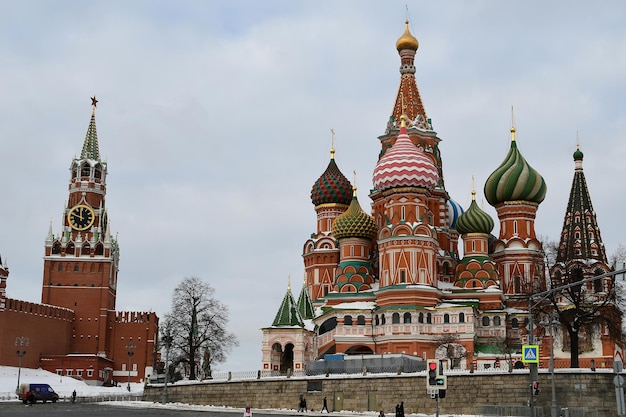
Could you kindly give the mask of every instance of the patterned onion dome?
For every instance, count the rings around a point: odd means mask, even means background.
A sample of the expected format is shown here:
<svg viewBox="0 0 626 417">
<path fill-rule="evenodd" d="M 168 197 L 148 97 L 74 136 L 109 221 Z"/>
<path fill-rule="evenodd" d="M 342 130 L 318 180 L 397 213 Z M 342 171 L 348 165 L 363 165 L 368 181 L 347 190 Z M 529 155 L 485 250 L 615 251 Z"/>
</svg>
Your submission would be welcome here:
<svg viewBox="0 0 626 417">
<path fill-rule="evenodd" d="M 406 129 L 406 115 L 401 115 L 401 127 L 399 135 L 392 147 L 388 149 L 384 155 L 380 158 L 375 168 L 373 176 L 373 182 L 374 188 L 378 191 L 382 191 L 393 188 L 400 187 L 418 187 L 425 188 L 431 191 L 435 188 L 439 180 L 438 170 L 429 157 L 427 156 L 411 142 Z"/>
<path fill-rule="evenodd" d="M 472 201 L 470 206 L 467 211 L 460 215 L 456 224 L 456 230 L 462 234 L 477 233 L 490 234 L 494 227 L 494 221 L 487 213 L 480 208 L 478 206 L 475 199 L 476 191 L 472 190 Z"/>
<path fill-rule="evenodd" d="M 450 229 L 456 229 L 456 224 L 459 217 L 464 211 L 461 205 L 453 199 L 449 199 L 446 203 L 448 213 L 449 225 L 448 225 Z"/>
<path fill-rule="evenodd" d="M 405 23 L 406 24 L 405 31 L 401 37 L 397 40 L 396 44 L 396 48 L 399 52 L 406 49 L 415 51 L 419 48 L 419 43 L 417 39 L 410 33 L 409 28 L 409 22 L 407 19 Z"/>
<path fill-rule="evenodd" d="M 540 204 L 544 199 L 547 191 L 547 187 L 543 178 L 536 170 L 531 167 L 518 150 L 515 138 L 515 128 L 511 127 L 511 147 L 505 159 L 499 167 L 490 175 L 485 184 L 484 190 L 486 198 L 490 205 L 495 206 L 502 202 L 522 200 Z"/>
<path fill-rule="evenodd" d="M 374 239 L 377 234 L 377 227 L 372 217 L 363 211 L 359 203 L 358 202 L 355 189 L 350 205 L 346 211 L 337 217 L 332 227 L 332 234 L 337 239 L 352 237 L 356 237 L 370 239 Z"/>
<path fill-rule="evenodd" d="M 323 204 L 334 203 L 346 205 L 350 204 L 352 197 L 352 186 L 350 182 L 341 172 L 337 166 L 334 159 L 334 149 L 331 149 L 331 159 L 325 171 L 314 184 L 311 191 L 311 200 L 315 206 Z"/>
</svg>

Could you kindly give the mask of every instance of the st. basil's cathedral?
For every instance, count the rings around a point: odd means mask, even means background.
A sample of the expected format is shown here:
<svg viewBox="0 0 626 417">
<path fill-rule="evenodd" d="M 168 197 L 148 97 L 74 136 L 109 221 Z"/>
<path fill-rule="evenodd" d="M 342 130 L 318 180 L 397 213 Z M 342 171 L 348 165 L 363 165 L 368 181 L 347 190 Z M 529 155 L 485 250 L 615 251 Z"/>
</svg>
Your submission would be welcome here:
<svg viewBox="0 0 626 417">
<path fill-rule="evenodd" d="M 410 31 L 407 19 L 405 31 L 395 44 L 400 57 L 400 86 L 384 132 L 380 137 L 381 149 L 373 174 L 371 214 L 366 213 L 357 198 L 356 188 L 342 173 L 335 160 L 335 150 L 331 149 L 328 167 L 313 184 L 310 197 L 317 215 L 316 229 L 303 244 L 304 280 L 298 299 L 293 296 L 290 283 L 271 325 L 263 329 L 262 356 L 263 370 L 283 373 L 304 370 L 309 363 L 330 355 L 404 354 L 422 358 L 450 359 L 450 367 L 468 369 L 472 366 L 498 366 L 505 353 L 519 361 L 522 345 L 529 343 L 529 295 L 550 288 L 544 251 L 535 231 L 535 216 L 548 191 L 545 180 L 526 160 L 518 149 L 514 124 L 510 130 L 510 149 L 502 162 L 487 179 L 483 191 L 487 202 L 495 208 L 499 221 L 499 236 L 493 236 L 494 219 L 477 205 L 475 188 L 470 206 L 465 210 L 450 197 L 445 187 L 440 141 L 426 113 L 416 82 L 414 60 L 419 44 Z M 574 153 L 575 173 L 555 264 L 550 273 L 560 279 L 573 270 L 579 271 L 579 280 L 611 272 L 587 188 L 582 166 L 583 153 L 577 148 Z M 603 327 L 580 350 L 581 365 L 610 366 L 615 358 L 621 358 L 621 348 Z M 589 284 L 588 290 L 597 299 L 606 298 L 612 281 L 608 278 Z M 566 359 L 570 355 L 566 332 L 561 329 L 555 345 L 555 357 Z M 534 333 L 534 342 L 548 347 L 547 333 Z M 549 349 L 541 348 L 542 361 L 549 355 Z"/>
</svg>

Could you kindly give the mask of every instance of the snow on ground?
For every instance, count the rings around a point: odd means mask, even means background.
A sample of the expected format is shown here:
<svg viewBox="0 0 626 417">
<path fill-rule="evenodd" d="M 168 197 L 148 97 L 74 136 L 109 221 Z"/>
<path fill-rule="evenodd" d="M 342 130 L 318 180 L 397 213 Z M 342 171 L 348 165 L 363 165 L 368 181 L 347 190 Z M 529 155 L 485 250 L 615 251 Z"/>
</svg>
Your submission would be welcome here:
<svg viewBox="0 0 626 417">
<path fill-rule="evenodd" d="M 116 387 L 91 386 L 82 381 L 66 376 L 62 376 L 40 369 L 21 368 L 20 375 L 20 383 L 47 383 L 58 393 L 60 397 L 70 397 L 75 389 L 78 397 L 88 397 L 107 395 L 128 395 L 127 382 Z M 15 392 L 17 387 L 18 371 L 17 367 L 0 366 L 0 399 L 4 400 L 17 398 Z M 130 383 L 131 394 L 143 394 L 143 384 L 139 383 Z"/>
</svg>

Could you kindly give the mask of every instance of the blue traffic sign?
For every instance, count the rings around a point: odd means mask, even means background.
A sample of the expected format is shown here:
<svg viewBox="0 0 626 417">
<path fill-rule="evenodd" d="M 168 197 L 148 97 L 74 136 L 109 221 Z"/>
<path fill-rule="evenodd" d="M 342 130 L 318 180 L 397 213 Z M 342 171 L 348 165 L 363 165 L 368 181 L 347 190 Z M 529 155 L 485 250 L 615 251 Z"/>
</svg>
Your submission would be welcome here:
<svg viewBox="0 0 626 417">
<path fill-rule="evenodd" d="M 522 362 L 525 363 L 538 363 L 539 361 L 539 346 L 537 345 L 523 345 L 522 348 Z"/>
</svg>

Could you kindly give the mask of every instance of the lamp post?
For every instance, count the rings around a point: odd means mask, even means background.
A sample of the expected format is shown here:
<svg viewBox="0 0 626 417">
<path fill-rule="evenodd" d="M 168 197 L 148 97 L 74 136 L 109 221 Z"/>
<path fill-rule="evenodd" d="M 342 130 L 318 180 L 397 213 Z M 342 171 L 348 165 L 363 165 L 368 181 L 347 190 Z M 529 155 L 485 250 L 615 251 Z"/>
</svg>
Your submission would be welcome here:
<svg viewBox="0 0 626 417">
<path fill-rule="evenodd" d="M 163 397 L 163 404 L 166 404 L 168 402 L 167 385 L 168 385 L 169 373 L 168 363 L 169 359 L 169 353 L 172 341 L 172 336 L 168 334 L 169 335 L 164 335 L 163 339 L 166 350 L 165 363 L 165 379 Z"/>
<path fill-rule="evenodd" d="M 25 347 L 29 345 L 29 338 L 24 336 L 20 337 L 16 337 L 15 345 L 17 348 L 16 352 L 19 358 L 18 365 L 18 374 L 17 381 L 16 394 L 19 394 L 20 379 L 21 371 L 22 358 L 26 353 Z"/>
<path fill-rule="evenodd" d="M 551 417 L 559 417 L 559 412 L 556 397 L 555 379 L 554 370 L 554 341 L 553 328 L 559 324 L 558 315 L 554 314 L 548 314 L 541 323 L 544 327 L 548 327 L 550 339 L 550 363 L 551 385 L 551 392 L 552 396 L 551 403 Z"/>
<path fill-rule="evenodd" d="M 131 369 L 131 359 L 134 353 L 133 350 L 137 346 L 133 344 L 132 339 L 127 346 L 126 344 L 126 348 L 128 351 L 129 360 L 128 365 L 128 383 L 127 388 L 130 393 L 131 387 L 130 389 Z"/>
</svg>

